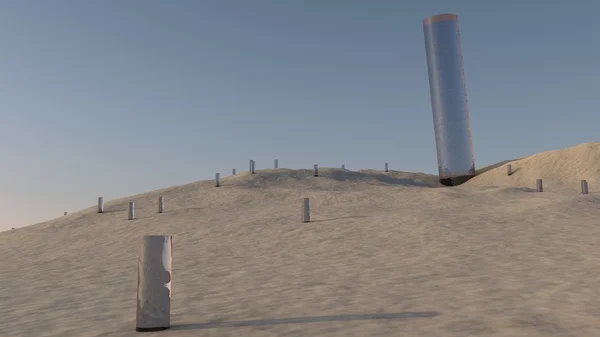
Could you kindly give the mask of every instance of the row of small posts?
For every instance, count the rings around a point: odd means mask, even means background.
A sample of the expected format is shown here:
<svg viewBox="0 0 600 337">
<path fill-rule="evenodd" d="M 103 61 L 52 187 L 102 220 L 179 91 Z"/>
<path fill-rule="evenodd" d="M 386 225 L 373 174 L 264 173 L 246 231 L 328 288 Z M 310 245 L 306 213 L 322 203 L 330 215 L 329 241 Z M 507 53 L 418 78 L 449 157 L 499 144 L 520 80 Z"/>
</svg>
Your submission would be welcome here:
<svg viewBox="0 0 600 337">
<path fill-rule="evenodd" d="M 588 194 L 589 192 L 588 184 L 587 180 L 582 180 L 580 181 L 581 187 L 581 194 Z M 542 179 L 537 179 L 536 182 L 536 191 L 539 192 L 543 192 L 543 183 Z M 508 164 L 507 167 L 507 176 L 511 176 L 515 171 L 512 170 L 512 165 Z"/>
<path fill-rule="evenodd" d="M 134 220 L 135 218 L 135 203 L 134 201 L 130 201 L 128 205 L 128 220 Z M 164 198 L 163 196 L 159 196 L 158 201 L 158 213 L 164 213 Z M 98 213 L 104 213 L 104 204 L 103 197 L 99 197 L 98 199 L 98 203 L 97 208 Z M 66 216 L 66 211 L 65 214 Z"/>
<path fill-rule="evenodd" d="M 172 255 L 173 243 L 172 236 L 158 235 L 147 235 L 142 237 L 138 258 L 138 281 L 137 298 L 136 321 L 136 331 L 141 332 L 147 332 L 164 330 L 170 327 Z M 301 206 L 301 220 L 304 224 L 310 222 L 310 209 L 309 198 L 303 198 Z M 161 204 L 159 201 L 159 208 Z"/>
<path fill-rule="evenodd" d="M 589 192 L 588 186 L 588 182 L 585 180 L 581 180 L 581 194 L 588 194 Z M 543 183 L 542 179 L 537 179 L 536 182 L 536 191 L 539 192 L 543 192 Z"/>
<path fill-rule="evenodd" d="M 249 172 L 252 172 L 250 173 L 254 174 L 256 173 L 255 166 L 255 162 L 254 160 L 250 160 L 249 163 Z M 275 169 L 279 168 L 279 164 L 278 159 L 275 159 L 274 162 L 274 167 Z M 384 163 L 384 170 L 385 172 L 389 172 L 389 167 L 388 163 Z M 234 168 L 232 170 L 232 175 L 236 175 L 237 170 Z M 342 164 L 340 168 L 345 169 L 345 164 Z M 317 174 L 314 176 L 318 176 L 318 171 Z"/>
</svg>

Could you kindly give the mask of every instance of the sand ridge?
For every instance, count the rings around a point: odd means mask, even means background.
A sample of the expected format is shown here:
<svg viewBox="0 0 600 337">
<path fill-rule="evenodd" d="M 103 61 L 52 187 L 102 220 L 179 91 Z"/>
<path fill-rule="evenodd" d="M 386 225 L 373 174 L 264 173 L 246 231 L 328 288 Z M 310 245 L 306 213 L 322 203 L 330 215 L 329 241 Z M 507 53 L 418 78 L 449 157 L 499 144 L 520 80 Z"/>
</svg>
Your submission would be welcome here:
<svg viewBox="0 0 600 337">
<path fill-rule="evenodd" d="M 105 214 L 97 214 L 95 206 L 43 223 L 0 233 L 1 268 L 0 281 L 0 336 L 115 337 L 141 335 L 135 332 L 137 245 L 142 234 L 173 234 L 172 328 L 152 336 L 576 336 L 600 336 L 600 274 L 597 267 L 600 262 L 598 214 L 600 195 L 593 192 L 600 182 L 600 170 L 596 168 L 600 154 L 600 143 L 589 143 L 562 150 L 545 152 L 510 162 L 519 171 L 507 178 L 504 164 L 489 169 L 462 186 L 451 188 L 440 186 L 435 175 L 367 170 L 356 172 L 321 167 L 319 177 L 312 177 L 312 170 L 271 169 L 221 178 L 222 187 L 216 188 L 213 181 L 203 181 L 105 202 Z M 300 224 L 300 199 L 310 197 L 313 223 Z M 127 202 L 134 199 L 138 219 L 127 221 Z M 579 179 L 590 181 L 590 195 L 579 195 Z M 532 193 L 537 177 L 544 178 L 546 193 Z M 165 214 L 156 214 L 158 195 L 165 196 Z M 402 313 L 435 313 L 424 317 L 404 317 Z M 391 314 L 389 319 L 359 319 L 379 314 Z"/>
</svg>

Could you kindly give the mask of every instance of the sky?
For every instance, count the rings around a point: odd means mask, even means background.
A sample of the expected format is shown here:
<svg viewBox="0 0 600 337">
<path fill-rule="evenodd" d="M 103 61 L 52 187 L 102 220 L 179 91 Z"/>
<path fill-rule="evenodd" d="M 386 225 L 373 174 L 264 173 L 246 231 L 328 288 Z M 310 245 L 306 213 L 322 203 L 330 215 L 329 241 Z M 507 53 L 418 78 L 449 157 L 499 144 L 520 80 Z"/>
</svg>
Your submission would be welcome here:
<svg viewBox="0 0 600 337">
<path fill-rule="evenodd" d="M 108 200 L 162 188 L 231 174 L 231 169 L 247 170 L 249 158 L 255 160 L 257 169 L 272 167 L 274 158 L 285 168 L 338 167 L 345 163 L 347 169 L 381 168 L 388 161 L 390 169 L 438 174 L 422 23 L 423 18 L 440 13 L 456 13 L 459 17 L 476 167 L 539 152 L 599 140 L 598 91 L 600 87 L 600 2 L 591 0 L 571 2 L 443 0 L 404 1 L 388 0 L 127 0 L 78 1 L 1 0 L 0 7 L 0 230 L 25 226 L 94 205 L 99 195 Z"/>
</svg>

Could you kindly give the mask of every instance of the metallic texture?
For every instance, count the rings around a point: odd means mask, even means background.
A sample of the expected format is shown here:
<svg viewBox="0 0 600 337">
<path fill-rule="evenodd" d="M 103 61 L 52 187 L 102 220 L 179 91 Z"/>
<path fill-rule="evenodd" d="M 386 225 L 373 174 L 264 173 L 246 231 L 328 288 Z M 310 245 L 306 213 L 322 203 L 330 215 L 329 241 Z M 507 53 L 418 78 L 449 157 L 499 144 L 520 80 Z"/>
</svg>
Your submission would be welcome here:
<svg viewBox="0 0 600 337">
<path fill-rule="evenodd" d="M 588 182 L 585 180 L 581 180 L 581 193 L 583 194 L 587 194 L 589 193 L 588 186 Z"/>
<path fill-rule="evenodd" d="M 163 330 L 170 327 L 170 312 L 171 290 L 172 268 L 172 236 L 145 235 L 142 239 L 138 260 L 137 310 L 136 317 L 136 331 L 145 332 Z"/>
<path fill-rule="evenodd" d="M 302 207 L 302 221 L 303 223 L 307 223 L 310 222 L 310 211 L 309 198 L 303 198 Z"/>
<path fill-rule="evenodd" d="M 447 185 L 457 185 L 466 181 L 475 175 L 475 168 L 465 81 L 459 28 L 457 15 L 452 14 L 441 14 L 427 18 L 423 21 L 423 25 L 433 118 L 440 181 Z"/>
<path fill-rule="evenodd" d="M 159 196 L 158 203 L 158 213 L 163 213 L 164 211 L 164 198 L 163 196 Z"/>
<path fill-rule="evenodd" d="M 128 213 L 128 220 L 134 220 L 135 218 L 135 202 L 131 201 L 129 202 Z"/>
</svg>

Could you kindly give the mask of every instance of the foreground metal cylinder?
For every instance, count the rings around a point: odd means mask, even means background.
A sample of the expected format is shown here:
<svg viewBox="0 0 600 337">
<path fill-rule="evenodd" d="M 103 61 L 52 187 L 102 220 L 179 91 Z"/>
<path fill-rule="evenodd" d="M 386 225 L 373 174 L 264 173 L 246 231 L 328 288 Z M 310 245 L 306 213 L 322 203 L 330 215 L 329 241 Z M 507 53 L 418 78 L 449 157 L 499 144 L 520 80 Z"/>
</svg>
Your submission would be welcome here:
<svg viewBox="0 0 600 337">
<path fill-rule="evenodd" d="M 137 312 L 136 317 L 136 331 L 144 332 L 164 330 L 170 327 L 171 274 L 172 260 L 172 236 L 157 236 L 151 235 L 142 237 L 138 260 Z"/>
<path fill-rule="evenodd" d="M 215 176 L 215 185 L 216 187 L 220 187 L 220 173 L 216 173 Z"/>
<path fill-rule="evenodd" d="M 307 223 L 310 222 L 310 211 L 309 198 L 303 198 L 302 207 L 302 221 L 303 223 Z"/>
<path fill-rule="evenodd" d="M 103 197 L 99 197 L 98 200 L 98 213 L 102 213 L 104 212 L 104 208 Z"/>
<path fill-rule="evenodd" d="M 274 161 L 274 168 L 277 169 L 278 167 L 278 161 L 276 158 Z"/>
<path fill-rule="evenodd" d="M 232 170 L 232 175 L 236 175 L 236 170 L 234 167 Z"/>
<path fill-rule="evenodd" d="M 543 184 L 542 179 L 537 179 L 536 182 L 536 188 L 537 192 L 543 192 Z"/>
<path fill-rule="evenodd" d="M 424 19 L 423 24 L 430 91 L 440 182 L 445 185 L 451 186 L 460 185 L 476 175 L 475 168 L 465 81 L 458 18 L 455 14 L 440 14 Z"/>
<path fill-rule="evenodd" d="M 318 166 L 316 163 L 314 166 L 313 175 L 316 177 L 320 176 L 319 175 L 319 171 Z"/>
<path fill-rule="evenodd" d="M 385 172 L 386 172 L 390 171 L 388 169 L 388 163 L 385 163 L 384 167 L 385 165 Z"/>
<path fill-rule="evenodd" d="M 507 174 L 508 176 L 512 175 L 513 171 L 512 170 L 512 166 L 513 165 L 509 164 L 507 166 Z"/>
</svg>

